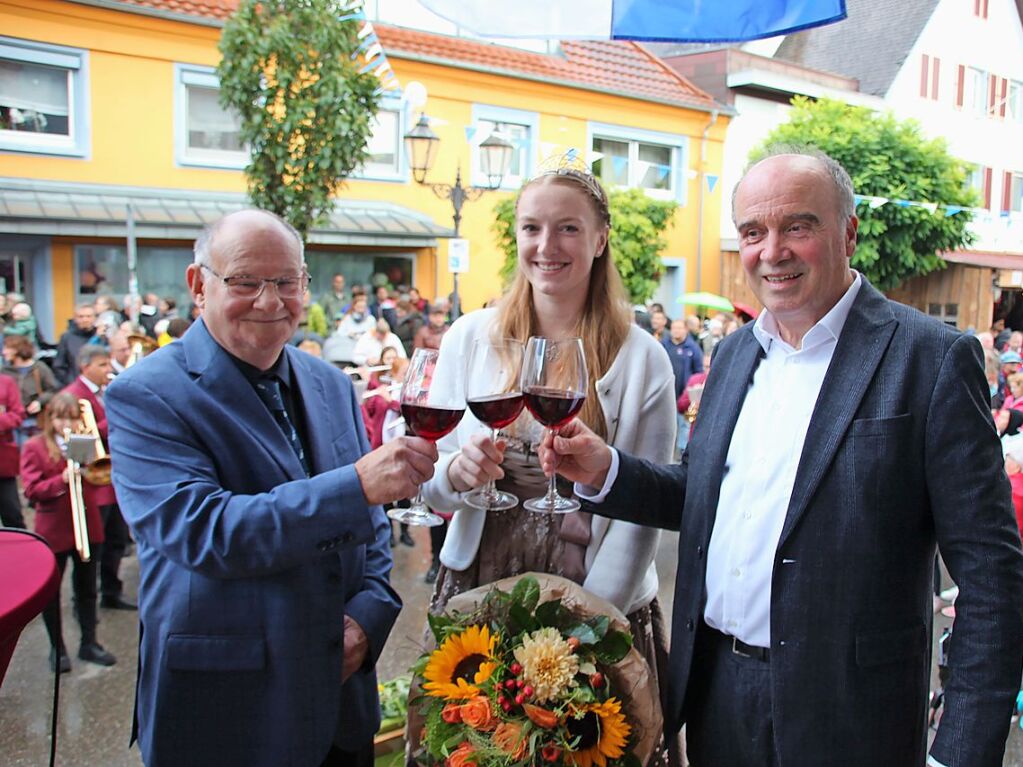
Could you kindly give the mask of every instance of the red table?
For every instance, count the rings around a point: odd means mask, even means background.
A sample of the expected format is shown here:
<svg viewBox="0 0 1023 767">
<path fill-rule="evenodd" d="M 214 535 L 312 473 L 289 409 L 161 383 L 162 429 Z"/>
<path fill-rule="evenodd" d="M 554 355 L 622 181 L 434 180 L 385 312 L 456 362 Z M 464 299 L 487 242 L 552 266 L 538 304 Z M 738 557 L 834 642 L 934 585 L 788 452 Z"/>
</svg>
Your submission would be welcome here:
<svg viewBox="0 0 1023 767">
<path fill-rule="evenodd" d="M 0 683 L 2 683 L 16 644 L 22 630 L 57 594 L 60 584 L 55 556 L 43 541 L 28 534 L 16 530 L 4 529 L 0 531 Z"/>
</svg>

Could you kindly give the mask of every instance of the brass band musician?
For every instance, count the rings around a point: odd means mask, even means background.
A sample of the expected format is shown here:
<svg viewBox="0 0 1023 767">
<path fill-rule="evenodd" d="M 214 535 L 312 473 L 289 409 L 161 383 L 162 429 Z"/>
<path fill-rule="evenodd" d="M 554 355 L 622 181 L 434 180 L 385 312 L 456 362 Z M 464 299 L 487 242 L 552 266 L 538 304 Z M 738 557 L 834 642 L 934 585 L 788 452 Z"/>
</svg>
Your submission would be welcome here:
<svg viewBox="0 0 1023 767">
<path fill-rule="evenodd" d="M 129 533 L 118 506 L 108 470 L 105 477 L 87 476 L 86 480 L 97 486 L 96 493 L 104 528 L 105 542 L 99 555 L 100 606 L 108 609 L 135 610 L 137 605 L 123 597 L 123 584 L 119 576 L 120 564 L 129 540 Z M 104 390 L 111 377 L 112 369 L 110 353 L 104 345 L 86 344 L 80 351 L 78 357 L 79 375 L 64 390 L 87 402 L 100 440 L 100 455 L 107 455 L 107 422 L 103 399 Z"/>
<path fill-rule="evenodd" d="M 35 508 L 35 530 L 46 539 L 56 556 L 61 577 L 69 558 L 73 561 L 72 587 L 76 615 L 82 632 L 78 658 L 104 666 L 113 665 L 117 659 L 97 641 L 97 560 L 94 556 L 86 562 L 76 550 L 72 516 L 75 503 L 84 507 L 88 541 L 99 549 L 105 539 L 95 487 L 83 481 L 81 497 L 74 497 L 70 489 L 72 462 L 65 460 L 65 430 L 78 433 L 82 431 L 80 402 L 74 394 L 63 392 L 52 398 L 41 415 L 41 433 L 29 439 L 23 446 L 21 460 L 21 477 L 26 498 Z M 59 668 L 62 673 L 70 670 L 70 661 L 59 629 L 60 599 L 59 593 L 42 613 L 51 644 L 50 662 L 53 669 Z"/>
</svg>

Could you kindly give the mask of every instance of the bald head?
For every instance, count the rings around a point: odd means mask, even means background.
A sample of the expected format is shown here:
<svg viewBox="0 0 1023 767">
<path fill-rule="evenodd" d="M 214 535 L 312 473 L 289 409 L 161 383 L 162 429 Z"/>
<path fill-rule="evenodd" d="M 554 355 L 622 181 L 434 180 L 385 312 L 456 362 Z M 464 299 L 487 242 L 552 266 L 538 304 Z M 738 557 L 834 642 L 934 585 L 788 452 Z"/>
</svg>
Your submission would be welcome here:
<svg viewBox="0 0 1023 767">
<path fill-rule="evenodd" d="M 732 193 L 732 211 L 733 223 L 738 224 L 736 218 L 736 202 L 741 188 L 749 175 L 759 167 L 783 166 L 793 170 L 804 170 L 811 173 L 819 173 L 827 180 L 834 193 L 834 202 L 841 216 L 848 218 L 855 215 L 855 195 L 851 179 L 845 169 L 836 161 L 826 154 L 812 147 L 792 147 L 779 145 L 768 148 L 766 155 L 748 166 Z"/>
<path fill-rule="evenodd" d="M 258 237 L 262 234 L 284 234 L 293 239 L 298 249 L 300 259 L 304 265 L 304 244 L 300 235 L 290 224 L 272 212 L 258 209 L 245 209 L 227 215 L 204 228 L 194 245 L 194 263 L 215 267 L 213 258 L 218 249 L 215 244 L 219 240 L 235 240 L 239 238 Z"/>
</svg>

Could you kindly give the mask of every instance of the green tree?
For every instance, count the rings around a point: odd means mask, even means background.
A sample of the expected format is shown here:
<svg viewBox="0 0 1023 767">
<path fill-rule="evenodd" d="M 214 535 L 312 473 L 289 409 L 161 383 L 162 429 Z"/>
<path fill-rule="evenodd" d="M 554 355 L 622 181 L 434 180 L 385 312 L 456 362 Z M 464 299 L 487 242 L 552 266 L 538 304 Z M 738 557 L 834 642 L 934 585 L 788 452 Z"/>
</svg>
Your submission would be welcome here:
<svg viewBox="0 0 1023 767">
<path fill-rule="evenodd" d="M 940 253 L 959 249 L 973 240 L 966 228 L 971 213 L 967 210 L 948 216 L 944 204 L 967 208 L 977 204 L 976 194 L 965 186 L 966 164 L 949 154 L 945 140 L 925 138 L 915 120 L 899 121 L 891 113 L 879 114 L 869 109 L 823 98 L 817 102 L 796 96 L 788 123 L 780 124 L 750 156 L 751 162 L 762 156 L 767 146 L 775 143 L 809 145 L 821 150 L 846 167 L 858 195 L 938 204 L 936 212 L 922 207 L 900 207 L 892 202 L 873 209 L 866 201 L 857 206 L 859 221 L 858 245 L 851 264 L 881 290 L 891 289 L 907 279 L 946 267 Z"/>
<path fill-rule="evenodd" d="M 609 195 L 609 206 L 612 222 L 610 242 L 613 259 L 621 275 L 632 303 L 643 303 L 653 295 L 657 288 L 661 275 L 662 265 L 660 254 L 667 244 L 663 234 L 672 223 L 672 218 L 677 206 L 677 202 L 652 199 L 639 189 L 612 190 Z M 494 227 L 499 246 L 506 254 L 500 273 L 501 280 L 507 286 L 516 272 L 517 252 L 515 234 L 515 198 L 505 198 L 495 206 L 496 217 Z"/>
<path fill-rule="evenodd" d="M 251 150 L 251 160 L 246 170 L 250 198 L 255 206 L 272 210 L 290 222 L 304 237 L 333 206 L 333 195 L 347 176 L 367 158 L 366 145 L 379 101 L 379 81 L 372 73 L 360 73 L 360 62 L 353 57 L 359 45 L 357 21 L 340 21 L 341 7 L 337 0 L 241 0 L 237 11 L 225 25 L 219 46 L 222 58 L 218 68 L 221 104 L 240 113 L 241 137 Z"/>
</svg>

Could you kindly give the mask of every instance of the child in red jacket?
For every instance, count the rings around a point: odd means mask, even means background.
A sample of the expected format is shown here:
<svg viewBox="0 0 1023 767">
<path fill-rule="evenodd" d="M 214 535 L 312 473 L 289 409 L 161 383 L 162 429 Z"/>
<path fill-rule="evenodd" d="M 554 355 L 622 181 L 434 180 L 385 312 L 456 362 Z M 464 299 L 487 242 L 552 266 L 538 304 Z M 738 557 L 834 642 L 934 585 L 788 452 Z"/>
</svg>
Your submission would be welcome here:
<svg viewBox="0 0 1023 767">
<path fill-rule="evenodd" d="M 83 562 L 75 547 L 69 486 L 69 466 L 64 456 L 66 430 L 74 432 L 81 427 L 79 401 L 72 393 L 58 393 L 48 404 L 41 417 L 41 433 L 28 440 L 22 448 L 20 473 L 26 498 L 35 508 L 35 530 L 46 539 L 55 554 L 61 578 L 69 558 L 73 561 L 72 587 L 76 613 L 81 631 L 79 658 L 105 666 L 112 666 L 116 658 L 99 644 L 96 637 L 97 613 L 97 563 L 100 553 L 98 548 L 87 562 Z M 70 670 L 70 661 L 65 648 L 60 627 L 60 594 L 43 611 L 44 622 L 51 642 L 50 667 L 65 672 Z M 101 545 L 104 540 L 103 525 L 95 495 L 96 488 L 83 479 L 82 492 L 90 544 Z"/>
</svg>

